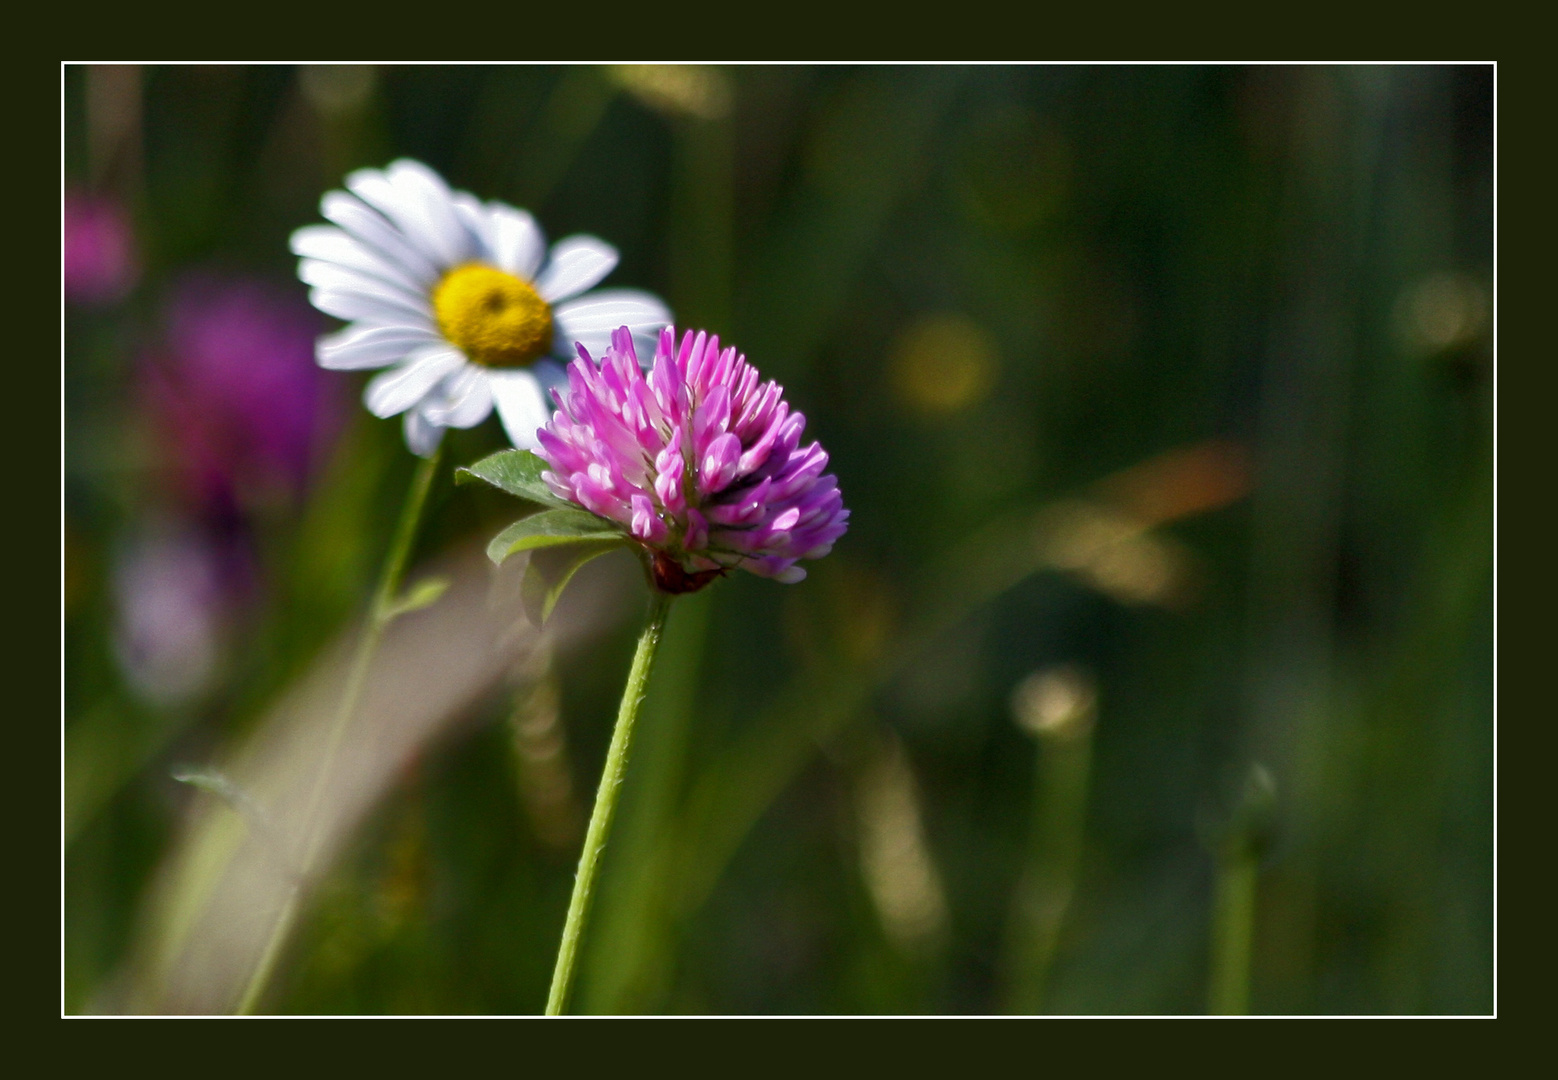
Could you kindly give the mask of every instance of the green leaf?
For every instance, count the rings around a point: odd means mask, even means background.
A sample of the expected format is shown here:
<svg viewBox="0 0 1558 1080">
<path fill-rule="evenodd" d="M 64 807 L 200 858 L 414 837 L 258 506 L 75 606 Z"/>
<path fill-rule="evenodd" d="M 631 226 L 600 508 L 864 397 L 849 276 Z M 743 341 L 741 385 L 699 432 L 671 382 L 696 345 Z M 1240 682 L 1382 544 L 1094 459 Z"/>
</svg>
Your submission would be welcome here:
<svg viewBox="0 0 1558 1080">
<path fill-rule="evenodd" d="M 240 787 L 228 777 L 219 771 L 184 766 L 174 768 L 170 774 L 174 780 L 188 784 L 220 799 L 249 823 L 263 832 L 268 832 L 270 828 L 269 819 L 259 805 Z"/>
<path fill-rule="evenodd" d="M 470 466 L 457 469 L 455 475 L 456 484 L 467 484 L 480 480 L 516 497 L 548 506 L 568 508 L 572 505 L 554 494 L 540 478 L 542 472 L 549 468 L 546 462 L 531 452 L 518 450 L 505 450 L 493 454 Z"/>
<path fill-rule="evenodd" d="M 177 781 L 186 783 L 218 798 L 242 818 L 247 826 L 258 836 L 281 867 L 299 880 L 302 876 L 298 867 L 290 861 L 287 846 L 277 831 L 269 815 L 250 795 L 222 772 L 186 766 L 171 769 L 170 776 Z"/>
<path fill-rule="evenodd" d="M 528 565 L 521 586 L 521 600 L 527 615 L 536 627 L 543 626 L 550 616 L 564 589 L 578 570 L 594 559 L 623 545 L 621 538 L 608 542 L 593 542 L 534 552 Z"/>
<path fill-rule="evenodd" d="M 235 784 L 223 774 L 213 771 L 204 771 L 189 767 L 179 767 L 171 771 L 172 778 L 179 782 L 188 784 L 231 803 L 243 802 L 243 797 Z"/>
<path fill-rule="evenodd" d="M 583 510 L 571 507 L 567 509 L 545 510 L 515 522 L 496 536 L 488 545 L 487 554 L 494 563 L 500 565 L 511 555 L 525 550 L 590 541 L 623 541 L 623 531 L 614 523 Z"/>
<path fill-rule="evenodd" d="M 423 580 L 397 599 L 390 602 L 383 614 L 385 621 L 428 607 L 439 599 L 452 583 L 449 578 L 435 577 Z"/>
</svg>

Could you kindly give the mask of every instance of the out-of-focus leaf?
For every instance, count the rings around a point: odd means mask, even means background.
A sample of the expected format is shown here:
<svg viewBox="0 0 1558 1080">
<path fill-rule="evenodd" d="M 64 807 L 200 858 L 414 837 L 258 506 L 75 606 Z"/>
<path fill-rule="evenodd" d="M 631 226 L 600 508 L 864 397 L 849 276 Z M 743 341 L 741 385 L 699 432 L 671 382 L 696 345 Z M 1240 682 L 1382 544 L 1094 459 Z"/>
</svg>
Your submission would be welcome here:
<svg viewBox="0 0 1558 1080">
<path fill-rule="evenodd" d="M 536 626 L 544 625 L 569 581 L 588 562 L 622 545 L 619 540 L 595 542 L 539 551 L 532 555 L 521 585 L 521 600 L 527 615 Z"/>
<path fill-rule="evenodd" d="M 467 484 L 480 480 L 516 497 L 548 506 L 570 509 L 572 505 L 555 495 L 541 479 L 541 473 L 548 468 L 547 463 L 531 452 L 518 450 L 506 450 L 495 453 L 468 467 L 457 468 L 454 481 L 458 484 Z"/>
<path fill-rule="evenodd" d="M 283 857 L 269 815 L 245 790 L 220 771 L 181 766 L 173 769 L 170 774 L 173 780 L 188 784 L 220 799 L 273 847 L 277 857 Z"/>
<path fill-rule="evenodd" d="M 450 585 L 450 579 L 443 577 L 434 577 L 420 581 L 411 589 L 389 604 L 383 616 L 386 620 L 423 609 L 436 602 L 444 593 Z"/>
<path fill-rule="evenodd" d="M 544 511 L 516 521 L 496 536 L 488 545 L 487 554 L 494 563 L 500 565 L 510 556 L 522 551 L 587 541 L 621 541 L 624 535 L 613 523 L 583 510 L 570 508 Z"/>
<path fill-rule="evenodd" d="M 243 801 L 243 794 L 232 781 L 221 773 L 202 771 L 187 766 L 173 769 L 171 775 L 174 780 L 187 784 L 214 795 L 236 806 Z"/>
</svg>

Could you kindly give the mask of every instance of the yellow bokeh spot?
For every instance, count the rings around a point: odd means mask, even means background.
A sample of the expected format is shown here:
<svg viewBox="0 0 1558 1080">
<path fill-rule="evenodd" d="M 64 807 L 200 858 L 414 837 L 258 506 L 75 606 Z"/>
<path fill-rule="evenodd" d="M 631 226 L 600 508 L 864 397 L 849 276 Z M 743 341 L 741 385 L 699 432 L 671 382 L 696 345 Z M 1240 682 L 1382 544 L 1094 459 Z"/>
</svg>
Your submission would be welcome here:
<svg viewBox="0 0 1558 1080">
<path fill-rule="evenodd" d="M 901 401 L 915 411 L 927 413 L 947 413 L 966 408 L 983 400 L 993 388 L 997 366 L 995 349 L 988 335 L 975 323 L 963 316 L 945 314 L 931 316 L 913 324 L 900 336 L 893 349 L 892 372 L 896 391 Z"/>
<path fill-rule="evenodd" d="M 437 285 L 432 296 L 435 317 L 442 334 L 475 362 L 490 366 L 514 366 L 528 364 L 546 353 L 553 341 L 553 322 L 550 308 L 530 284 L 510 274 L 485 264 L 469 263 L 450 270 Z"/>
<path fill-rule="evenodd" d="M 1062 740 L 1085 735 L 1091 731 L 1096 714 L 1097 692 L 1093 679 L 1086 671 L 1073 665 L 1062 666 L 1031 674 L 1018 684 L 1012 693 L 1012 707 L 1018 726 L 1033 734 Z"/>
<path fill-rule="evenodd" d="M 1486 291 L 1474 278 L 1459 274 L 1439 274 L 1421 281 L 1398 300 L 1396 314 L 1397 326 L 1408 345 L 1419 351 L 1430 352 L 1468 345 L 1480 335 L 1487 325 L 1490 307 Z"/>
<path fill-rule="evenodd" d="M 706 65 L 674 64 L 617 64 L 607 69 L 610 79 L 649 107 L 671 115 L 689 116 L 702 120 L 719 120 L 730 114 L 734 92 L 730 77 L 719 68 Z"/>
</svg>

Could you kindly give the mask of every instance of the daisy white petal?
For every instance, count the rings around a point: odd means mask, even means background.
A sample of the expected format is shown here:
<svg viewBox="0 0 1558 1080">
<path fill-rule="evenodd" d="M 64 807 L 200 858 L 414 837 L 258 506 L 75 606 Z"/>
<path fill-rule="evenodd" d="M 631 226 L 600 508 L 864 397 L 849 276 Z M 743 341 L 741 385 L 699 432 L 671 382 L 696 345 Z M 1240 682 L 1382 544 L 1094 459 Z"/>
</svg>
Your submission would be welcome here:
<svg viewBox="0 0 1558 1080">
<path fill-rule="evenodd" d="M 530 371 L 539 382 L 544 400 L 548 403 L 547 408 L 556 399 L 556 395 L 566 389 L 567 381 L 567 371 L 563 364 L 552 358 L 543 358 L 532 365 Z"/>
<path fill-rule="evenodd" d="M 442 385 L 418 409 L 430 422 L 443 426 L 463 429 L 473 427 L 490 415 L 493 405 L 489 371 L 477 365 L 469 364 L 444 379 Z"/>
<path fill-rule="evenodd" d="M 470 254 L 469 233 L 457 218 L 446 187 L 439 181 L 428 181 L 429 170 L 405 168 L 406 160 L 402 159 L 385 171 L 366 169 L 356 171 L 345 178 L 348 189 L 392 221 L 414 245 L 435 264 L 445 266 L 460 262 Z"/>
<path fill-rule="evenodd" d="M 416 455 L 426 458 L 430 457 L 437 448 L 443 436 L 444 428 L 431 423 L 416 408 L 405 413 L 403 424 L 404 436 L 408 446 Z"/>
<path fill-rule="evenodd" d="M 375 325 L 397 325 L 432 326 L 428 311 L 411 309 L 393 297 L 385 295 L 369 295 L 359 292 L 316 288 L 310 291 L 310 303 L 325 313 L 347 320 L 359 320 Z"/>
<path fill-rule="evenodd" d="M 469 259 L 477 254 L 480 243 L 455 210 L 455 199 L 444 179 L 421 162 L 403 157 L 385 169 L 385 174 L 426 223 L 436 247 L 447 265 Z"/>
<path fill-rule="evenodd" d="M 349 268 L 396 285 L 411 292 L 419 294 L 425 293 L 428 281 L 404 269 L 393 260 L 339 228 L 330 226 L 309 226 L 294 231 L 290 243 L 291 250 L 300 257 L 316 259 Z"/>
<path fill-rule="evenodd" d="M 551 418 L 541 383 L 532 372 L 524 370 L 493 371 L 489 378 L 491 393 L 502 423 L 513 445 L 521 449 L 533 450 L 539 445 L 535 432 Z"/>
<path fill-rule="evenodd" d="M 499 202 L 493 201 L 487 204 L 493 245 L 493 254 L 500 268 L 525 280 L 533 280 L 545 254 L 545 236 L 531 214 Z"/>
<path fill-rule="evenodd" d="M 391 182 L 418 202 L 422 212 L 435 230 L 444 255 L 450 264 L 478 256 L 485 240 L 481 233 L 470 228 L 457 210 L 454 195 L 441 176 L 422 163 L 408 158 L 402 158 L 392 163 L 386 171 Z"/>
<path fill-rule="evenodd" d="M 457 217 L 475 242 L 477 249 L 475 253 L 476 258 L 488 262 L 495 262 L 492 230 L 486 208 L 470 193 L 461 191 L 451 193 L 451 203 Z"/>
<path fill-rule="evenodd" d="M 339 226 L 351 236 L 389 259 L 425 284 L 430 284 L 438 278 L 440 271 L 436 263 L 421 251 L 384 217 L 357 198 L 345 192 L 333 191 L 322 197 L 320 206 L 322 215 Z"/>
<path fill-rule="evenodd" d="M 649 337 L 670 322 L 670 312 L 656 296 L 636 290 L 598 290 L 583 297 L 555 306 L 556 342 L 554 352 L 565 356 L 572 352 L 576 343 L 581 343 L 594 355 L 601 355 L 610 344 L 612 331 L 625 324 L 637 340 Z"/>
<path fill-rule="evenodd" d="M 581 234 L 563 239 L 553 246 L 548 261 L 535 280 L 535 288 L 544 300 L 552 304 L 579 294 L 601 281 L 617 264 L 619 257 L 615 248 L 596 237 Z"/>
<path fill-rule="evenodd" d="M 401 191 L 392 183 L 384 172 L 376 169 L 362 169 L 348 175 L 345 180 L 348 190 L 391 222 L 401 234 L 425 257 L 436 266 L 454 261 L 442 250 L 436 226 L 425 219 L 414 193 Z"/>
<path fill-rule="evenodd" d="M 426 311 L 430 317 L 431 311 L 422 290 L 408 288 L 339 264 L 306 258 L 299 263 L 298 278 L 308 284 L 331 292 L 355 292 L 370 296 L 390 299 L 401 304 L 411 311 Z"/>
<path fill-rule="evenodd" d="M 355 324 L 342 331 L 320 338 L 316 346 L 316 357 L 321 367 L 337 370 L 358 370 L 385 366 L 403 359 L 416 349 L 441 342 L 433 331 L 407 326 L 366 326 Z"/>
<path fill-rule="evenodd" d="M 364 395 L 364 404 L 376 417 L 385 418 L 405 411 L 418 403 L 443 379 L 466 363 L 463 355 L 451 347 L 440 345 L 427 347 L 412 354 L 405 363 L 376 377 L 368 383 Z"/>
</svg>

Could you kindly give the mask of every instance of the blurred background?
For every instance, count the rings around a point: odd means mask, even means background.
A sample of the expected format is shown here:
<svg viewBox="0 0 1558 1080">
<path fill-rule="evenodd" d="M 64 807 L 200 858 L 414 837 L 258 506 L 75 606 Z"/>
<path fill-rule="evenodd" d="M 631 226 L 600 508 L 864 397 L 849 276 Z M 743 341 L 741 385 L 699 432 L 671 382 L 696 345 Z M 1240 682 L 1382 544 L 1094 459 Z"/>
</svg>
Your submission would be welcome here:
<svg viewBox="0 0 1558 1080">
<path fill-rule="evenodd" d="M 581 962 L 575 1010 L 611 1013 L 1479 1013 L 1493 1005 L 1492 323 L 1493 87 L 1491 67 L 70 67 L 64 69 L 64 1011 L 225 1011 L 286 877 L 265 826 L 320 757 L 309 728 L 337 691 L 341 646 L 358 625 L 414 462 L 395 423 L 365 414 L 359 375 L 317 370 L 312 339 L 334 325 L 309 307 L 286 242 L 348 170 L 416 156 L 459 187 L 532 210 L 551 238 L 590 231 L 623 253 L 609 284 L 658 291 L 684 324 L 714 329 L 780 383 L 828 451 L 852 515 L 850 533 L 794 587 L 738 574 L 677 605 L 650 692 Z M 261 1007 L 301 1013 L 540 1012 L 590 804 L 643 606 L 644 584 L 625 555 L 587 568 L 544 635 L 503 606 L 504 585 L 478 551 L 521 507 L 495 492 L 454 487 L 443 470 L 412 567 L 456 584 L 397 630 L 330 803 L 331 844 Z M 505 445 L 496 419 L 447 440 L 451 468 Z"/>
</svg>

